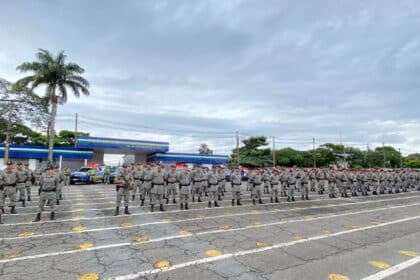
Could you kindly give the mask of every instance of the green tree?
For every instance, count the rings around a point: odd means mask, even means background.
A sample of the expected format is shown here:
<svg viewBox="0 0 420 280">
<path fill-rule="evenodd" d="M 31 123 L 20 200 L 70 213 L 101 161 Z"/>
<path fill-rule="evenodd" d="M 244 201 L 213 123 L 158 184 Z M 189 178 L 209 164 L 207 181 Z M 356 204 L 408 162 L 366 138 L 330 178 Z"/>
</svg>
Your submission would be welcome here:
<svg viewBox="0 0 420 280">
<path fill-rule="evenodd" d="M 40 48 L 36 55 L 37 61 L 23 63 L 16 68 L 22 72 L 32 72 L 32 75 L 20 79 L 17 84 L 21 86 L 27 86 L 32 90 L 40 86 L 45 86 L 45 91 L 44 98 L 50 103 L 50 117 L 48 134 L 49 138 L 49 149 L 48 158 L 49 162 L 53 162 L 54 131 L 58 104 L 63 104 L 67 101 L 68 95 L 68 91 L 71 91 L 75 97 L 80 97 L 81 93 L 85 95 L 89 95 L 89 82 L 79 74 L 84 74 L 84 69 L 75 63 L 66 63 L 66 56 L 63 51 L 60 52 L 55 56 L 48 51 Z"/>
<path fill-rule="evenodd" d="M 242 143 L 245 145 L 239 148 L 239 159 L 240 165 L 248 167 L 264 167 L 271 166 L 272 164 L 271 149 L 263 147 L 268 145 L 266 137 L 262 136 L 257 136 L 255 137 L 251 137 L 243 140 Z M 236 162 L 237 150 L 233 148 L 231 156 L 231 165 Z"/>
<path fill-rule="evenodd" d="M 59 133 L 58 137 L 56 137 L 55 142 L 55 143 L 66 146 L 74 146 L 76 138 L 75 137 L 75 132 L 73 131 L 65 130 L 61 130 Z M 78 137 L 83 136 L 89 136 L 89 133 L 81 132 L 77 132 L 77 135 Z"/>
</svg>

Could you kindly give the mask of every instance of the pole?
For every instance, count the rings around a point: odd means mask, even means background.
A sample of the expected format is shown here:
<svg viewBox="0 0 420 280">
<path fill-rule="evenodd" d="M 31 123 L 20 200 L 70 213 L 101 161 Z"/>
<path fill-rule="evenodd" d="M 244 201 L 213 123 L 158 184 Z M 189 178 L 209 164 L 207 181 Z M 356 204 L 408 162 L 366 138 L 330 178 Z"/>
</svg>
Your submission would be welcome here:
<svg viewBox="0 0 420 280">
<path fill-rule="evenodd" d="M 74 135 L 75 141 L 75 148 L 77 148 L 78 134 L 78 113 L 75 113 L 75 135 L 74 133 L 75 137 Z"/>
<path fill-rule="evenodd" d="M 239 155 L 239 134 L 237 130 L 236 133 L 236 149 L 237 163 L 238 168 L 240 164 Z"/>
<path fill-rule="evenodd" d="M 369 158 L 369 151 L 370 153 L 369 143 L 367 143 L 367 157 L 366 155 L 368 167 L 370 169 L 371 168 Z"/>
<path fill-rule="evenodd" d="M 315 143 L 315 138 L 311 139 L 313 140 L 313 160 L 314 170 L 316 167 L 316 158 Z"/>
<path fill-rule="evenodd" d="M 398 151 L 399 149 L 400 161 L 400 168 L 402 168 L 402 157 L 401 150 L 399 147 Z"/>
<path fill-rule="evenodd" d="M 6 131 L 6 140 L 5 147 L 4 162 L 6 165 L 9 160 L 10 146 L 11 138 L 10 133 L 11 135 L 12 116 L 12 108 L 13 104 L 12 101 L 9 101 L 8 106 L 7 104 L 8 115 Z"/>
<path fill-rule="evenodd" d="M 59 170 L 63 169 L 62 168 L 62 163 L 63 157 L 64 156 L 60 155 L 59 160 Z"/>
<path fill-rule="evenodd" d="M 384 142 L 383 143 L 383 162 L 384 160 L 383 165 L 385 169 L 386 167 L 386 156 Z"/>
<path fill-rule="evenodd" d="M 273 164 L 273 168 L 275 168 L 276 164 L 275 149 L 275 138 L 273 135 L 272 139 L 273 143 L 272 141 L 272 148 Z"/>
</svg>

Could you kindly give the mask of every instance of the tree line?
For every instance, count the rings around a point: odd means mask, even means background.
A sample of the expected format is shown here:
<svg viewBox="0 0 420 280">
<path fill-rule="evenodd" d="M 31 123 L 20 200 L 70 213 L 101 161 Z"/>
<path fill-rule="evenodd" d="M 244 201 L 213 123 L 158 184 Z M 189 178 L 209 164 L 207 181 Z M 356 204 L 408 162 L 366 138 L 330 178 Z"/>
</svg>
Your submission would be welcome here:
<svg viewBox="0 0 420 280">
<path fill-rule="evenodd" d="M 420 168 L 420 154 L 414 154 L 404 157 L 400 154 L 398 150 L 391 146 L 379 147 L 366 151 L 354 147 L 346 146 L 342 144 L 328 143 L 323 144 L 314 150 L 297 150 L 290 147 L 272 150 L 268 146 L 267 138 L 263 136 L 248 137 L 242 141 L 243 145 L 238 149 L 233 149 L 230 158 L 230 166 L 236 165 L 239 157 L 239 165 L 246 167 L 269 167 L 275 165 L 287 167 L 317 167 L 328 167 L 332 166 L 353 168 L 357 169 L 364 168 L 398 168 L 402 167 L 415 168 Z"/>
</svg>

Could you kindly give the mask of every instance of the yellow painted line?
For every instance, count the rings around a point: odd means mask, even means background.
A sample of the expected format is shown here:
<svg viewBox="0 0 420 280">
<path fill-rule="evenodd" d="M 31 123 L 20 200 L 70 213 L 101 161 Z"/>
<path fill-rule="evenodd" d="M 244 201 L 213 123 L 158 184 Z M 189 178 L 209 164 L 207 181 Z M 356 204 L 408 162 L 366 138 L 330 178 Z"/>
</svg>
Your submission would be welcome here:
<svg viewBox="0 0 420 280">
<path fill-rule="evenodd" d="M 86 228 L 88 227 L 82 226 L 76 226 L 78 227 L 74 227 L 72 230 L 72 231 L 77 232 L 82 232 L 88 229 Z"/>
<path fill-rule="evenodd" d="M 262 222 L 260 221 L 254 221 L 250 223 L 252 224 L 251 225 L 253 226 L 262 225 Z"/>
<path fill-rule="evenodd" d="M 262 241 L 258 241 L 257 240 L 256 245 L 258 248 L 267 247 L 271 245 L 270 243 Z"/>
<path fill-rule="evenodd" d="M 133 238 L 133 242 L 138 243 L 144 242 L 148 240 L 148 237 L 146 236 L 137 236 Z"/>
<path fill-rule="evenodd" d="M 71 219 L 75 221 L 86 219 L 86 217 L 84 216 L 76 216 Z"/>
<path fill-rule="evenodd" d="M 206 251 L 206 255 L 210 257 L 214 257 L 222 255 L 224 253 L 220 250 L 215 249 L 211 249 Z"/>
<path fill-rule="evenodd" d="M 402 255 L 410 257 L 416 257 L 417 255 L 417 253 L 413 251 L 405 250 L 401 250 L 398 252 Z"/>
<path fill-rule="evenodd" d="M 82 208 L 78 208 L 73 211 L 81 212 L 79 211 L 83 211 L 86 209 Z"/>
<path fill-rule="evenodd" d="M 161 222 L 168 222 L 168 223 L 172 221 L 172 219 L 168 218 L 163 218 L 162 217 Z"/>
<path fill-rule="evenodd" d="M 220 226 L 219 224 L 219 229 L 226 230 L 230 228 L 230 226 L 226 224 L 221 224 Z"/>
<path fill-rule="evenodd" d="M 350 280 L 350 278 L 344 275 L 335 273 L 333 273 L 329 275 L 329 280 Z"/>
<path fill-rule="evenodd" d="M 388 263 L 380 261 L 370 261 L 369 264 L 374 267 L 377 268 L 381 269 L 385 269 L 390 268 L 390 265 Z"/>
<path fill-rule="evenodd" d="M 161 260 L 157 261 L 154 265 L 155 268 L 157 269 L 161 269 L 166 268 L 170 266 L 170 262 L 167 260 Z"/>
<path fill-rule="evenodd" d="M 262 212 L 259 210 L 251 210 L 250 212 L 254 214 L 258 214 Z"/>
<path fill-rule="evenodd" d="M 134 225 L 134 224 L 127 222 L 126 223 L 122 223 L 120 226 L 124 228 L 133 227 Z"/>
<path fill-rule="evenodd" d="M 81 275 L 76 279 L 79 280 L 99 280 L 99 277 L 98 273 L 88 273 L 86 274 Z"/>
<path fill-rule="evenodd" d="M 304 216 L 304 220 L 309 221 L 309 220 L 313 220 L 313 216 L 307 215 L 308 216 Z"/>
<path fill-rule="evenodd" d="M 297 241 L 299 240 L 303 240 L 304 238 L 300 235 L 299 234 L 295 234 L 294 236 L 293 234 L 293 239 Z"/>
<path fill-rule="evenodd" d="M 14 259 L 21 256 L 21 254 L 17 253 L 12 253 L 14 254 L 9 254 L 4 256 L 3 259 L 8 259 L 6 260 Z"/>
<path fill-rule="evenodd" d="M 206 217 L 203 215 L 197 215 L 196 218 L 199 219 L 203 219 Z"/>
<path fill-rule="evenodd" d="M 348 228 L 355 229 L 359 227 L 355 225 L 351 225 L 347 227 L 350 227 Z"/>
<path fill-rule="evenodd" d="M 380 222 L 376 221 L 372 221 L 371 224 L 376 225 L 380 224 Z"/>
<path fill-rule="evenodd" d="M 22 232 L 17 235 L 19 237 L 29 237 L 33 236 L 33 232 Z"/>
<path fill-rule="evenodd" d="M 178 233 L 181 235 L 191 235 L 192 233 L 190 231 L 186 230 L 182 230 Z"/>
<path fill-rule="evenodd" d="M 328 235 L 332 233 L 332 231 L 326 229 L 322 231 L 324 233 L 322 234 L 327 234 Z"/>
<path fill-rule="evenodd" d="M 88 249 L 93 247 L 93 244 L 91 243 L 83 243 L 79 245 L 78 248 L 82 250 Z"/>
</svg>

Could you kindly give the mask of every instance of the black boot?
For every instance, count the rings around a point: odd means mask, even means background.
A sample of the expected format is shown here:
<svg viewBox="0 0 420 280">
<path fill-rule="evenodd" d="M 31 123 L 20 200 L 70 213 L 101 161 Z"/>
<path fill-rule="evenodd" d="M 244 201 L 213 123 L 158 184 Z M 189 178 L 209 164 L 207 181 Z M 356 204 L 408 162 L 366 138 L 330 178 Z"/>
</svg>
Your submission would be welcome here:
<svg viewBox="0 0 420 280">
<path fill-rule="evenodd" d="M 291 197 L 292 201 L 295 201 L 295 199 L 292 195 L 292 199 Z"/>
<path fill-rule="evenodd" d="M 232 199 L 232 206 L 234 206 L 234 201 L 236 200 Z"/>
<path fill-rule="evenodd" d="M 163 212 L 164 211 L 166 210 L 163 208 L 163 204 L 160 204 L 160 209 L 159 210 Z"/>
<path fill-rule="evenodd" d="M 132 195 L 132 201 L 136 200 L 135 199 L 135 195 Z"/>
<path fill-rule="evenodd" d="M 218 195 L 218 200 L 221 201 L 222 199 L 221 200 L 221 195 Z"/>
<path fill-rule="evenodd" d="M 41 188 L 42 187 L 38 188 L 38 196 L 40 196 L 41 192 Z"/>
<path fill-rule="evenodd" d="M 5 211 L 3 207 L 2 206 L 0 210 L 2 215 L 3 213 L 4 215 Z"/>
<path fill-rule="evenodd" d="M 154 212 L 154 204 L 151 204 L 151 212 Z"/>
<path fill-rule="evenodd" d="M 60 203 L 59 199 L 56 199 L 56 205 L 60 205 Z"/>
<path fill-rule="evenodd" d="M 273 197 L 270 198 L 270 203 L 273 203 Z"/>
<path fill-rule="evenodd" d="M 200 195 L 198 198 L 198 202 L 202 202 Z"/>
<path fill-rule="evenodd" d="M 125 209 L 124 214 L 129 215 L 131 214 L 128 209 L 128 206 L 125 206 Z"/>
<path fill-rule="evenodd" d="M 182 202 L 180 205 L 180 210 L 184 210 L 184 204 Z"/>
<path fill-rule="evenodd" d="M 167 196 L 166 200 L 166 204 L 169 204 L 169 198 Z"/>
<path fill-rule="evenodd" d="M 51 212 L 50 216 L 50 220 L 55 220 L 55 212 Z"/>
<path fill-rule="evenodd" d="M 31 195 L 30 197 L 29 195 L 27 200 L 30 201 L 31 201 Z"/>
<path fill-rule="evenodd" d="M 377 195 L 377 192 L 375 191 L 374 190 L 372 194 L 374 195 Z"/>
<path fill-rule="evenodd" d="M 185 210 L 189 210 L 188 203 L 185 203 Z"/>
<path fill-rule="evenodd" d="M 26 203 L 25 200 L 22 200 L 22 207 L 26 207 Z"/>
<path fill-rule="evenodd" d="M 256 205 L 256 203 L 255 199 L 252 199 L 253 206 L 254 205 Z"/>
<path fill-rule="evenodd" d="M 275 202 L 278 203 L 279 203 L 278 197 L 275 197 Z"/>
<path fill-rule="evenodd" d="M 114 216 L 118 216 L 119 214 L 119 207 L 116 207 L 116 209 L 114 215 Z"/>
<path fill-rule="evenodd" d="M 144 206 L 144 199 L 141 199 L 141 206 Z"/>
<path fill-rule="evenodd" d="M 193 195 L 192 200 L 192 202 L 195 202 L 195 197 Z"/>
<path fill-rule="evenodd" d="M 37 213 L 35 220 L 33 220 L 33 222 L 37 222 L 41 221 L 41 213 Z"/>
<path fill-rule="evenodd" d="M 211 202 L 209 200 L 208 205 L 208 207 L 211 208 Z"/>
<path fill-rule="evenodd" d="M 219 206 L 217 201 L 215 201 L 214 204 L 215 207 L 221 207 Z"/>
<path fill-rule="evenodd" d="M 63 200 L 62 195 L 61 193 L 59 196 L 60 201 L 61 200 Z"/>
<path fill-rule="evenodd" d="M 261 197 L 259 200 L 259 204 L 264 204 L 262 201 Z"/>
<path fill-rule="evenodd" d="M 0 215 L 0 224 L 4 224 L 3 223 L 1 219 L 1 213 Z"/>
<path fill-rule="evenodd" d="M 291 200 L 289 196 L 287 198 L 287 202 L 290 202 Z"/>
<path fill-rule="evenodd" d="M 237 204 L 238 206 L 242 206 L 241 201 L 240 203 L 240 199 L 237 199 Z"/>
<path fill-rule="evenodd" d="M 17 214 L 16 209 L 15 211 L 15 206 L 11 206 L 11 214 Z"/>
<path fill-rule="evenodd" d="M 172 203 L 175 204 L 177 203 L 175 198 L 173 198 Z"/>
<path fill-rule="evenodd" d="M 304 195 L 301 196 L 302 200 L 306 200 L 305 199 Z"/>
<path fill-rule="evenodd" d="M 307 194 L 305 198 L 307 199 L 305 200 L 310 200 Z"/>
</svg>

